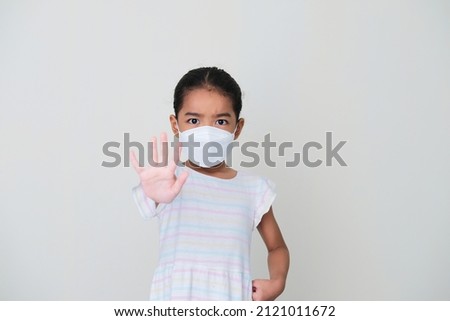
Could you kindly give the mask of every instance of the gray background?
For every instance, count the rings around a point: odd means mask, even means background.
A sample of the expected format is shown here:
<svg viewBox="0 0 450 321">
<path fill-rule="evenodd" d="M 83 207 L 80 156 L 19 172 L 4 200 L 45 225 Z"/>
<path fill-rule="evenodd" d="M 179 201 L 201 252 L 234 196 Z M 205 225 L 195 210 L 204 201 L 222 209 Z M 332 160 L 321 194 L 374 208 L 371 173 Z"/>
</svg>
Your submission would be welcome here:
<svg viewBox="0 0 450 321">
<path fill-rule="evenodd" d="M 102 145 L 109 141 L 123 142 L 123 133 L 129 132 L 132 139 L 143 143 L 169 128 L 173 88 L 180 77 L 191 68 L 214 64 L 232 73 L 244 91 L 244 113 L 247 123 L 240 141 L 261 141 L 267 132 L 278 142 L 291 141 L 298 152 L 307 141 L 325 142 L 325 132 L 332 131 L 334 141 L 348 140 L 340 153 L 349 166 L 285 168 L 286 158 L 278 157 L 276 169 L 262 164 L 252 170 L 275 180 L 279 192 L 273 208 L 291 252 L 291 270 L 283 300 L 450 300 L 450 185 L 449 156 L 450 82 L 449 1 L 441 1 L 29 1 L 0 1 L 0 196 L 0 300 L 147 300 L 150 282 L 157 258 L 157 222 L 142 220 L 131 198 L 131 188 L 139 182 L 132 168 L 102 168 Z M 265 249 L 258 234 L 254 235 L 253 259 L 254 277 L 267 277 Z M 310 154 L 323 159 L 323 150 Z"/>
</svg>

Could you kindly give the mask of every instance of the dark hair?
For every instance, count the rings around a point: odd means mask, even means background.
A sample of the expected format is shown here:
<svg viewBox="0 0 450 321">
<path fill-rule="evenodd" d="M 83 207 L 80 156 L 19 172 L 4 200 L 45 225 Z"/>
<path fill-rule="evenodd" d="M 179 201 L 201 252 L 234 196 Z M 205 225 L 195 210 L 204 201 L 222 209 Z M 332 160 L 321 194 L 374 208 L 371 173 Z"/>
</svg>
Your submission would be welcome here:
<svg viewBox="0 0 450 321">
<path fill-rule="evenodd" d="M 174 103 L 173 103 L 175 115 L 177 117 L 183 103 L 185 95 L 190 91 L 196 89 L 204 88 L 217 91 L 221 94 L 231 99 L 232 105 L 237 119 L 238 119 L 242 108 L 242 95 L 240 87 L 234 79 L 225 71 L 216 67 L 203 67 L 191 70 L 182 77 L 176 86 L 174 92 Z"/>
</svg>

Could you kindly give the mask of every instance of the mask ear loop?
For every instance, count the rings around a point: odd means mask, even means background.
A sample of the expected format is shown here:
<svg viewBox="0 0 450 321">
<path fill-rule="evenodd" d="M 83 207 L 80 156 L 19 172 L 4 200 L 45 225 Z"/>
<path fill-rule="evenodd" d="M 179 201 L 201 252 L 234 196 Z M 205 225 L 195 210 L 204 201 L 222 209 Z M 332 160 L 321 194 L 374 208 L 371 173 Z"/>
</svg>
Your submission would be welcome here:
<svg viewBox="0 0 450 321">
<path fill-rule="evenodd" d="M 233 140 L 235 140 L 235 136 L 239 123 L 237 122 L 236 126 L 232 134 L 233 134 Z"/>
<path fill-rule="evenodd" d="M 180 135 L 182 132 L 179 128 L 178 121 L 177 119 L 176 123 L 177 135 L 176 133 L 174 138 L 177 142 L 180 147 L 179 149 L 177 146 L 178 150 L 176 152 L 178 158 L 178 162 L 181 162 L 181 157 L 183 153 L 183 150 L 181 146 L 182 145 L 180 141 Z M 175 136 L 178 135 L 178 137 Z"/>
</svg>

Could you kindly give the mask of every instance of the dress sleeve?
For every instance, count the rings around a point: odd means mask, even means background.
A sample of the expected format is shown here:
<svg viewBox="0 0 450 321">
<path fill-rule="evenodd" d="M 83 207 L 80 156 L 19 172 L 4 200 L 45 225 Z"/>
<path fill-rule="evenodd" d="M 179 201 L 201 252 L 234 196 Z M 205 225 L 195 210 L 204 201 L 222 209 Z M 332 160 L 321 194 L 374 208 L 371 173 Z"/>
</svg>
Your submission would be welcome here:
<svg viewBox="0 0 450 321">
<path fill-rule="evenodd" d="M 140 183 L 139 185 L 133 188 L 132 191 L 133 198 L 137 206 L 142 217 L 146 220 L 148 220 L 157 215 L 159 211 L 157 211 L 156 204 L 153 200 L 146 196 L 142 187 Z"/>
<path fill-rule="evenodd" d="M 262 176 L 256 199 L 253 229 L 255 229 L 259 224 L 264 214 L 268 212 L 276 196 L 275 185 L 272 181 L 267 178 L 263 177 Z"/>
</svg>

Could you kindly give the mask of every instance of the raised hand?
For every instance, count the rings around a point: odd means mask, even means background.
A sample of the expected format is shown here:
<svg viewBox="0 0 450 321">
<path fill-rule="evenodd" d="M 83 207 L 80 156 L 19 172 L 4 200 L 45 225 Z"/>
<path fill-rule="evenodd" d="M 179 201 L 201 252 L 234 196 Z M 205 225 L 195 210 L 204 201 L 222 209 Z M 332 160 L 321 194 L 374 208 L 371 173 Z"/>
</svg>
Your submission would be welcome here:
<svg viewBox="0 0 450 321">
<path fill-rule="evenodd" d="M 178 177 L 175 174 L 176 165 L 175 161 L 169 161 L 167 166 L 155 166 L 141 167 L 133 151 L 130 155 L 132 165 L 138 174 L 145 194 L 156 203 L 169 203 L 177 196 L 186 180 L 189 173 L 185 172 L 181 173 Z M 156 165 L 162 162 L 166 155 L 158 156 L 157 138 L 153 136 L 152 141 L 153 161 Z M 161 150 L 164 150 L 163 146 L 167 143 L 167 133 L 162 133 L 160 137 L 161 143 Z"/>
</svg>

